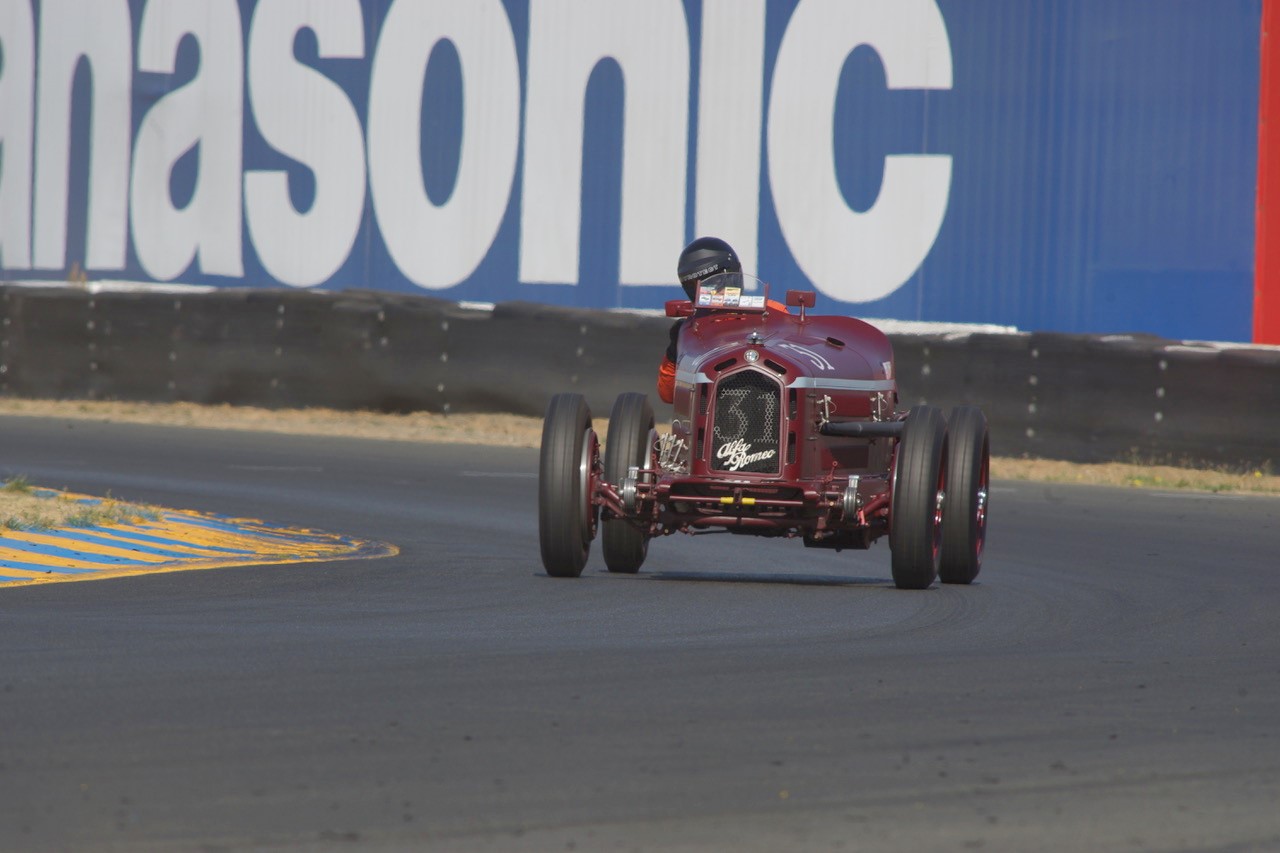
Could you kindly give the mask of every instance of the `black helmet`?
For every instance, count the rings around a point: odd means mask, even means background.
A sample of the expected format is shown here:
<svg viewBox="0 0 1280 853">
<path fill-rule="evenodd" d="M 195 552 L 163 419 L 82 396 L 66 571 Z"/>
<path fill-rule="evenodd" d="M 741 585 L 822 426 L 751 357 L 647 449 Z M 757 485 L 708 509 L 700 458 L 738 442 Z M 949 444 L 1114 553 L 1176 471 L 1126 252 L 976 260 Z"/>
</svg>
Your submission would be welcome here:
<svg viewBox="0 0 1280 853">
<path fill-rule="evenodd" d="M 691 300 L 695 298 L 695 290 L 698 282 L 711 275 L 723 272 L 741 272 L 741 263 L 734 249 L 725 241 L 714 237 L 701 237 L 696 239 L 683 249 L 678 262 L 678 278 L 687 295 Z"/>
</svg>

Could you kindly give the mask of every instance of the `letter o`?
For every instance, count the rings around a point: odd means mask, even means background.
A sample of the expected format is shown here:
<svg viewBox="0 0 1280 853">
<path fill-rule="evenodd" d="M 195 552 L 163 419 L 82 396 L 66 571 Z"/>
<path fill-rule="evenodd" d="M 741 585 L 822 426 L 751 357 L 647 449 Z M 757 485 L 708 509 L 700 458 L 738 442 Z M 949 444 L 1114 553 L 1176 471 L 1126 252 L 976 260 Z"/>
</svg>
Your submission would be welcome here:
<svg viewBox="0 0 1280 853">
<path fill-rule="evenodd" d="M 450 288 L 470 276 L 489 251 L 507 208 L 515 173 L 519 136 L 520 82 L 514 35 L 500 0 L 397 0 L 384 18 L 371 74 L 367 143 L 371 194 L 375 215 L 388 251 L 399 269 L 414 283 L 430 289 Z M 447 39 L 457 48 L 463 79 L 463 129 L 456 184 L 447 202 L 434 205 L 425 191 L 420 154 L 423 86 L 428 59 L 437 42 Z"/>
</svg>

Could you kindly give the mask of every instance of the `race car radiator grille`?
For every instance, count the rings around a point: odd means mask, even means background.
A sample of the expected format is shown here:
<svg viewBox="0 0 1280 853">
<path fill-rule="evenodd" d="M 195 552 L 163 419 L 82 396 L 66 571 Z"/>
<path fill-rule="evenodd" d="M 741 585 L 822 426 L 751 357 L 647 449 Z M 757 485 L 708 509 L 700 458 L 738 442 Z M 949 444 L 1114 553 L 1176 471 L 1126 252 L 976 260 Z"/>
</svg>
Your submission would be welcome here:
<svg viewBox="0 0 1280 853">
<path fill-rule="evenodd" d="M 730 472 L 773 473 L 779 470 L 781 386 L 764 374 L 752 369 L 733 374 L 720 382 L 716 391 L 711 466 L 714 470 Z"/>
</svg>

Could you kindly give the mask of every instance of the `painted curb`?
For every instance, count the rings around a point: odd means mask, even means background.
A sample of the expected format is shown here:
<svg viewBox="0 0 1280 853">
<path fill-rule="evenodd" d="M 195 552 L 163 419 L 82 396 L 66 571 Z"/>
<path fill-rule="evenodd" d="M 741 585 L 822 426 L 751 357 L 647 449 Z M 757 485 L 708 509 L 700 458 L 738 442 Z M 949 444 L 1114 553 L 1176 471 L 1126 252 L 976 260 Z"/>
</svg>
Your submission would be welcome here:
<svg viewBox="0 0 1280 853">
<path fill-rule="evenodd" d="M 0 533 L 0 588 L 37 583 L 91 580 L 211 568 L 376 558 L 400 553 L 396 546 L 312 529 L 283 527 L 256 520 L 191 511 L 157 508 L 158 517 L 130 523 L 40 530 L 6 530 Z M 91 505 L 101 500 L 96 497 L 39 489 L 39 496 L 57 496 Z"/>
</svg>

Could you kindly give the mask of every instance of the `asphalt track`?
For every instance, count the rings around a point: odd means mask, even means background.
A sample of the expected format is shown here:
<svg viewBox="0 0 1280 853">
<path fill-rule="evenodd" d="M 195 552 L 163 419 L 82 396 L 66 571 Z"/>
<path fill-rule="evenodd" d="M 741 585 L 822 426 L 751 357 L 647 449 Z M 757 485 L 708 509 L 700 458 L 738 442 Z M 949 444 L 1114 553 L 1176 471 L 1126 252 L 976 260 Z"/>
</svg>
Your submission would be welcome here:
<svg viewBox="0 0 1280 853">
<path fill-rule="evenodd" d="M 234 568 L 0 589 L 0 850 L 1095 850 L 1280 850 L 1280 500 L 996 482 L 987 563 L 975 586 L 905 593 L 891 588 L 887 547 L 838 554 L 726 535 L 658 540 L 640 576 L 608 576 L 597 551 L 581 580 L 553 580 L 541 574 L 535 531 L 536 452 L 0 418 L 0 473 L 52 487 L 317 528 L 398 545 L 400 555 L 379 560 Z"/>
</svg>

